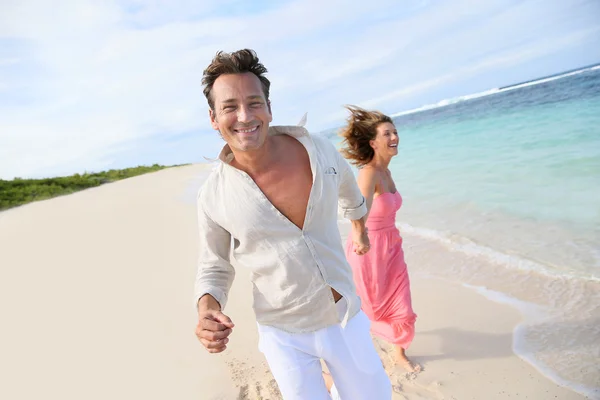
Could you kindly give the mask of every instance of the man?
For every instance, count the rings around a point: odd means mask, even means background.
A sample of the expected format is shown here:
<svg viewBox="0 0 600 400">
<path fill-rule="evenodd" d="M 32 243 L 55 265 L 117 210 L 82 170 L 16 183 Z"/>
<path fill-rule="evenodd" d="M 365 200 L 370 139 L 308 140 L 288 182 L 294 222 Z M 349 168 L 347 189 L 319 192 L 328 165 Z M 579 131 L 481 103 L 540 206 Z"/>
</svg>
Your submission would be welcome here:
<svg viewBox="0 0 600 400">
<path fill-rule="evenodd" d="M 391 385 L 371 340 L 368 319 L 360 310 L 360 300 L 356 294 L 351 272 L 344 255 L 337 223 L 338 204 L 352 223 L 352 233 L 357 253 L 362 254 L 368 251 L 369 243 L 363 217 L 366 213 L 366 205 L 348 164 L 327 139 L 312 136 L 301 126 L 268 126 L 272 119 L 269 97 L 270 82 L 264 75 L 267 71 L 252 50 L 245 49 L 232 53 L 218 53 L 204 72 L 203 83 L 212 127 L 219 132 L 226 143 L 219 157 L 219 163 L 198 194 L 199 246 L 199 263 L 195 289 L 199 318 L 196 335 L 210 353 L 225 351 L 234 324 L 223 312 L 235 272 L 230 260 L 232 255 L 238 264 L 250 269 L 254 288 L 253 303 L 259 330 L 259 348 L 264 354 L 285 400 L 304 399 L 317 400 L 330 398 L 321 373 L 320 358 L 325 361 L 335 383 L 331 396 L 345 400 L 372 399 L 383 400 L 391 398 Z"/>
</svg>

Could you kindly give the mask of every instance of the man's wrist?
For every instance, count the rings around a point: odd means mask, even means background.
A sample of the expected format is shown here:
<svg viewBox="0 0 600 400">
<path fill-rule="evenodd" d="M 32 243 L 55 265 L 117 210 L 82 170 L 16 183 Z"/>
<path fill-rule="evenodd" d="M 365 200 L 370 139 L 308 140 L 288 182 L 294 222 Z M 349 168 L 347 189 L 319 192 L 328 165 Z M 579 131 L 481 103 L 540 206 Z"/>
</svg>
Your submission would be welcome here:
<svg viewBox="0 0 600 400">
<path fill-rule="evenodd" d="M 352 228 L 355 232 L 360 233 L 365 233 L 367 232 L 367 228 L 363 217 L 357 220 L 351 220 Z"/>
<path fill-rule="evenodd" d="M 200 297 L 198 301 L 198 311 L 215 310 L 219 310 L 220 312 L 221 308 L 220 303 L 211 295 L 207 293 Z"/>
</svg>

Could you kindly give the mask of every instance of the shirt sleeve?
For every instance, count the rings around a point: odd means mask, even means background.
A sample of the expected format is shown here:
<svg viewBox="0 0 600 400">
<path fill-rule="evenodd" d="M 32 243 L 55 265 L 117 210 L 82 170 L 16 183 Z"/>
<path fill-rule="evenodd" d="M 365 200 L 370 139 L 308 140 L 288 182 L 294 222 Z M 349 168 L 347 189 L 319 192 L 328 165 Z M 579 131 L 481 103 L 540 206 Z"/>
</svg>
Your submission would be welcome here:
<svg viewBox="0 0 600 400">
<path fill-rule="evenodd" d="M 221 226 L 212 220 L 206 211 L 206 206 L 199 193 L 197 206 L 198 212 L 199 242 L 198 266 L 195 284 L 195 300 L 196 308 L 200 298 L 206 294 L 211 294 L 219 303 L 223 311 L 227 302 L 227 297 L 235 275 L 235 271 L 230 261 L 231 237 L 230 233 Z"/>
<path fill-rule="evenodd" d="M 349 164 L 335 148 L 336 156 L 338 160 L 338 167 L 340 176 L 339 191 L 339 205 L 342 210 L 344 217 L 351 220 L 358 220 L 367 214 L 366 201 L 359 188 L 355 177 Z"/>
</svg>

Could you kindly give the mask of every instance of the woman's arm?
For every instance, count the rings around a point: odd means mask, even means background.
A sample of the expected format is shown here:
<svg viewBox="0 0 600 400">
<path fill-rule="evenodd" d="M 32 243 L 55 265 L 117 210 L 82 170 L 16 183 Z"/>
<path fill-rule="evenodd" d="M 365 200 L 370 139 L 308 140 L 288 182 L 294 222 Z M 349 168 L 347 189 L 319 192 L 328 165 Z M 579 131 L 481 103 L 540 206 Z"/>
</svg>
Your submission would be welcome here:
<svg viewBox="0 0 600 400">
<path fill-rule="evenodd" d="M 374 197 L 377 181 L 377 172 L 374 168 L 368 167 L 364 167 L 359 170 L 357 183 L 362 194 L 366 200 L 367 210 L 367 214 L 365 215 L 364 220 L 367 221 L 370 212 Z"/>
</svg>

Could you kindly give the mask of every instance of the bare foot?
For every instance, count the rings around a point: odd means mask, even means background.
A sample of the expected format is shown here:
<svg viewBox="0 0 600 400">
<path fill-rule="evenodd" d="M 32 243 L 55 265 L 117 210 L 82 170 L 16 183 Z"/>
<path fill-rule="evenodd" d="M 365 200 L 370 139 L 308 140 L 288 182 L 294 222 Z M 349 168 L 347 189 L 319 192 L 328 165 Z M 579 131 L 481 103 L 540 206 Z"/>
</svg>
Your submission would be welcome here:
<svg viewBox="0 0 600 400">
<path fill-rule="evenodd" d="M 331 388 L 333 385 L 333 380 L 330 374 L 326 372 L 323 372 L 323 378 L 325 382 L 328 392 L 331 392 Z"/>
<path fill-rule="evenodd" d="M 407 357 L 403 348 L 397 346 L 396 349 L 396 361 L 395 359 L 396 364 L 400 366 L 410 373 L 417 373 L 421 372 L 422 368 L 419 364 L 414 363 Z"/>
</svg>

